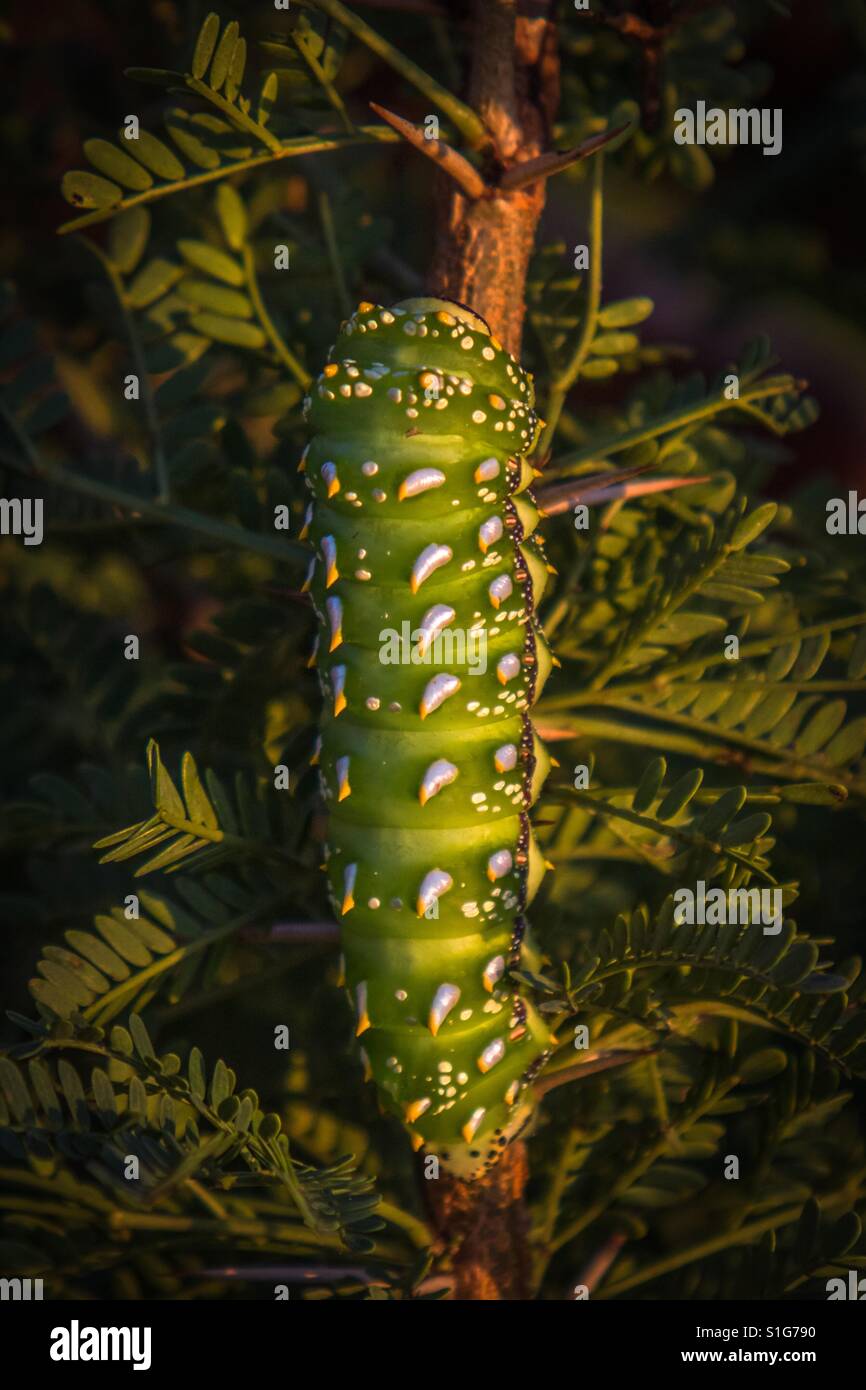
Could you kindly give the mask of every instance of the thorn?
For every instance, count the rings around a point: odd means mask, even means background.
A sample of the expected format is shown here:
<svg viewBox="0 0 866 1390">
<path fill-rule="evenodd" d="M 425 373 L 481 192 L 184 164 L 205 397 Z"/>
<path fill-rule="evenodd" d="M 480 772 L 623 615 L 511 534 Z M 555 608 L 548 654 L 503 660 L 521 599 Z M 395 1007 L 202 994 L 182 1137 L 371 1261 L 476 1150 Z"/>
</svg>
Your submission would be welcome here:
<svg viewBox="0 0 866 1390">
<path fill-rule="evenodd" d="M 551 151 L 513 166 L 502 175 L 499 184 L 500 191 L 509 192 L 521 188 L 540 179 L 544 179 L 597 152 L 629 128 L 626 124 L 592 137 L 579 146 L 567 151 Z"/>
<path fill-rule="evenodd" d="M 441 140 L 428 140 L 421 128 L 374 102 L 369 102 L 371 109 L 414 147 L 441 167 L 471 200 L 475 200 L 490 196 L 491 191 L 479 173 L 465 157 Z"/>
</svg>

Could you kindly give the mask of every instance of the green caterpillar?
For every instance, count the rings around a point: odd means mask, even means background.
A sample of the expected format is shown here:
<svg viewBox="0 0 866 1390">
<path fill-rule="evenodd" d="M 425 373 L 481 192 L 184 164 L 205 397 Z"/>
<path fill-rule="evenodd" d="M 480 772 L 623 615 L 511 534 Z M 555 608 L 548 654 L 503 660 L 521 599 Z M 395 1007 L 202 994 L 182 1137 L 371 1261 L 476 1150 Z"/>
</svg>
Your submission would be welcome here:
<svg viewBox="0 0 866 1390">
<path fill-rule="evenodd" d="M 529 1120 L 533 1103 L 527 1086 L 550 1052 L 552 1038 L 542 1019 L 511 981 L 508 971 L 534 961 L 524 915 L 546 869 L 527 818 L 550 765 L 528 716 L 554 662 L 534 615 L 550 571 L 534 531 L 540 514 L 527 491 L 534 472 L 527 461 L 539 431 L 532 380 L 473 312 L 450 301 L 415 298 L 388 309 L 363 302 L 343 328 L 304 407 L 314 433 L 300 465 L 313 495 L 303 532 L 316 547 L 307 582 L 319 621 L 317 666 L 327 707 L 316 756 L 330 813 L 327 865 L 331 898 L 342 925 L 346 982 L 354 1004 L 367 1072 L 376 1082 L 383 1105 L 408 1124 L 411 1139 L 464 1181 L 482 1176 Z M 402 661 L 392 660 L 397 634 L 407 634 Z"/>
</svg>

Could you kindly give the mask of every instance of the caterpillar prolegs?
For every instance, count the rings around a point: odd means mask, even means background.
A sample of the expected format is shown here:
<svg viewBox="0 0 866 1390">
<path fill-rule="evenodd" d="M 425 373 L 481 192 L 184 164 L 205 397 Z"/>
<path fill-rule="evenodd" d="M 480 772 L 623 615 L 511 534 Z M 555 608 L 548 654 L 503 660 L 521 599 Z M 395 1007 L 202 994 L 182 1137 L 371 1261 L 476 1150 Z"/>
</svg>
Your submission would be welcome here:
<svg viewBox="0 0 866 1390">
<path fill-rule="evenodd" d="M 508 972 L 533 960 L 524 914 L 546 868 L 528 821 L 550 763 L 528 716 L 553 663 L 535 616 L 549 571 L 535 530 L 539 513 L 527 491 L 533 472 L 527 461 L 538 431 L 532 380 L 474 313 L 449 301 L 416 298 L 388 309 L 363 302 L 344 325 L 305 406 L 314 433 L 301 464 L 313 496 L 304 530 L 316 548 L 307 583 L 319 619 L 318 670 L 326 705 L 317 757 L 330 820 L 327 866 L 331 897 L 342 926 L 345 970 L 368 1074 L 376 1081 L 383 1106 L 403 1119 L 413 1140 L 463 1180 L 483 1175 L 528 1121 L 533 1104 L 527 1086 L 550 1050 L 550 1031 Z"/>
</svg>

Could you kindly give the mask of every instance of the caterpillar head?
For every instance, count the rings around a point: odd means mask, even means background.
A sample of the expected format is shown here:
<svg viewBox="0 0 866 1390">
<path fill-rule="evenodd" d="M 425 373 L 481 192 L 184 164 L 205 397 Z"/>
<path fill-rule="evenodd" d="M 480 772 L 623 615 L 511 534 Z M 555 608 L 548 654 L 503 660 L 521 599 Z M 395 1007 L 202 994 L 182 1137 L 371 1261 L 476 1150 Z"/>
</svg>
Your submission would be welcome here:
<svg viewBox="0 0 866 1390">
<path fill-rule="evenodd" d="M 391 308 L 407 311 L 407 313 L 434 313 L 440 311 L 451 313 L 454 318 L 488 337 L 492 336 L 491 329 L 483 318 L 465 305 L 455 300 L 436 297 L 417 297 L 400 301 Z"/>
</svg>

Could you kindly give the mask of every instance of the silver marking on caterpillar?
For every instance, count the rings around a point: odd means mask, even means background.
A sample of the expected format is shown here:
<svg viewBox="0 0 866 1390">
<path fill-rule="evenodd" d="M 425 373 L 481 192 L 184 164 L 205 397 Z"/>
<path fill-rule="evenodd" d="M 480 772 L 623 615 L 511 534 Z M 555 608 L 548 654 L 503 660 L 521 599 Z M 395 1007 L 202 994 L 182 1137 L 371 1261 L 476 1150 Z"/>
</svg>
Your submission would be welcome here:
<svg viewBox="0 0 866 1390">
<path fill-rule="evenodd" d="M 513 653 L 509 653 L 502 657 L 497 664 L 497 676 L 500 683 L 504 685 L 519 674 L 521 667 L 519 657 Z"/>
<path fill-rule="evenodd" d="M 332 535 L 324 535 L 321 540 L 321 549 L 326 568 L 325 581 L 325 587 L 329 588 L 339 577 L 339 571 L 337 565 L 337 554 L 336 541 Z"/>
<path fill-rule="evenodd" d="M 465 1141 L 470 1144 L 475 1136 L 484 1118 L 487 1110 L 483 1107 L 478 1107 L 473 1111 L 468 1120 L 462 1127 L 461 1132 Z"/>
<path fill-rule="evenodd" d="M 505 973 L 505 958 L 501 955 L 497 955 L 490 960 L 485 967 L 482 976 L 483 983 L 485 988 L 488 992 L 492 992 L 495 986 Z"/>
<path fill-rule="evenodd" d="M 476 468 L 473 475 L 475 483 L 490 481 L 498 476 L 500 472 L 500 464 L 498 458 L 491 457 L 482 461 Z"/>
<path fill-rule="evenodd" d="M 349 773 L 350 759 L 347 754 L 336 759 L 335 767 L 337 775 L 338 787 L 338 794 L 337 799 L 339 803 L 351 794 L 351 788 L 349 782 Z"/>
<path fill-rule="evenodd" d="M 459 1000 L 461 992 L 458 986 L 450 983 L 443 983 L 437 989 L 430 1007 L 428 1018 L 428 1029 L 434 1037 L 437 1035 L 443 1021 Z"/>
<path fill-rule="evenodd" d="M 328 499 L 337 494 L 340 490 L 341 485 L 339 479 L 336 464 L 330 461 L 327 461 L 321 465 L 320 473 L 326 485 Z"/>
<path fill-rule="evenodd" d="M 503 1060 L 506 1050 L 505 1041 L 500 1038 L 493 1041 L 484 1048 L 477 1060 L 477 1065 L 480 1072 L 486 1073 Z"/>
<path fill-rule="evenodd" d="M 423 776 L 419 790 L 419 802 L 423 806 L 445 786 L 450 784 L 458 777 L 458 768 L 452 763 L 444 759 L 439 759 L 430 764 Z"/>
<path fill-rule="evenodd" d="M 446 871 L 436 868 L 427 873 L 422 881 L 417 895 L 416 908 L 418 917 L 422 917 L 439 898 L 453 887 L 453 879 Z"/>
<path fill-rule="evenodd" d="M 299 535 L 299 540 L 306 540 L 308 536 L 310 527 L 314 513 L 314 505 L 311 501 L 306 508 L 304 519 Z"/>
<path fill-rule="evenodd" d="M 448 605 L 436 604 L 426 611 L 422 619 L 419 630 L 420 634 L 417 649 L 419 656 L 424 657 L 435 639 L 456 617 L 456 611 Z"/>
<path fill-rule="evenodd" d="M 331 634 L 329 652 L 333 652 L 343 642 L 342 625 L 343 606 L 339 597 L 331 596 L 326 599 L 326 608 Z"/>
<path fill-rule="evenodd" d="M 518 755 L 518 750 L 515 744 L 506 744 L 497 749 L 494 755 L 494 763 L 495 767 L 498 772 L 504 772 L 512 770 L 516 766 Z"/>
<path fill-rule="evenodd" d="M 492 606 L 497 610 L 503 601 L 510 597 L 513 590 L 513 584 L 511 578 L 506 574 L 502 574 L 493 580 L 488 587 L 488 593 Z"/>
<path fill-rule="evenodd" d="M 442 705 L 445 701 L 456 693 L 461 688 L 461 680 L 456 676 L 449 673 L 439 673 L 430 680 L 425 688 L 419 708 L 420 716 L 423 719 Z"/>
<path fill-rule="evenodd" d="M 503 533 L 503 525 L 499 516 L 495 515 L 482 522 L 478 532 L 478 545 L 482 553 L 486 553 L 489 547 L 501 538 Z"/>
<path fill-rule="evenodd" d="M 446 474 L 437 468 L 427 467 L 413 471 L 401 482 L 398 489 L 398 502 L 413 497 L 432 489 L 442 486 L 446 481 Z"/>
<path fill-rule="evenodd" d="M 410 587 L 413 595 L 436 569 L 448 563 L 453 559 L 453 552 L 449 546 L 442 544 L 432 543 L 421 551 L 413 565 L 410 580 Z"/>
<path fill-rule="evenodd" d="M 490 856 L 487 862 L 487 877 L 492 883 L 510 873 L 513 867 L 513 858 L 511 852 L 507 849 L 501 849 Z"/>
<path fill-rule="evenodd" d="M 432 1103 L 431 1098 L 427 1097 L 423 1097 L 407 1103 L 404 1109 L 404 1115 L 406 1123 L 412 1124 L 426 1112 L 430 1107 Z"/>
<path fill-rule="evenodd" d="M 342 665 L 334 665 L 330 672 L 332 690 L 334 701 L 333 713 L 335 718 L 346 708 L 347 701 L 345 695 L 346 667 Z"/>
<path fill-rule="evenodd" d="M 356 1037 L 361 1035 L 371 1027 L 367 1006 L 367 981 L 360 981 L 356 987 L 356 1010 L 358 1018 L 356 1030 Z"/>
<path fill-rule="evenodd" d="M 357 874 L 357 863 L 350 863 L 344 869 L 343 897 L 341 905 L 341 916 L 349 912 L 355 905 L 354 890 Z"/>
</svg>

